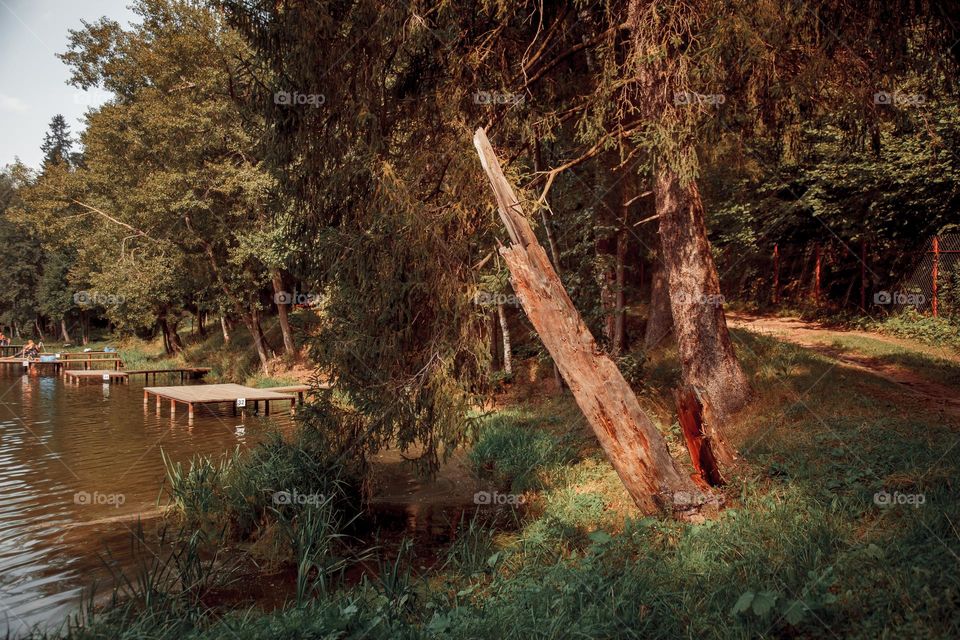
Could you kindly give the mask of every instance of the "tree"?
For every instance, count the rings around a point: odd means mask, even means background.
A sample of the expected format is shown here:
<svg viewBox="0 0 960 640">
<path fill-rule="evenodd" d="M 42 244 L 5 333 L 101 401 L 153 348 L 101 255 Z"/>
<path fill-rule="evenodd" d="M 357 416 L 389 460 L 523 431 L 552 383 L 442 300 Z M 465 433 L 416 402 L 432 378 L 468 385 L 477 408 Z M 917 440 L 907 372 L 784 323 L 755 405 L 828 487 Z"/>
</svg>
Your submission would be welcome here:
<svg viewBox="0 0 960 640">
<path fill-rule="evenodd" d="M 73 146 L 73 141 L 69 131 L 69 128 L 63 115 L 57 114 L 51 120 L 48 131 L 40 148 L 44 155 L 43 162 L 44 167 L 60 164 L 69 165 L 72 159 L 71 150 Z"/>
</svg>

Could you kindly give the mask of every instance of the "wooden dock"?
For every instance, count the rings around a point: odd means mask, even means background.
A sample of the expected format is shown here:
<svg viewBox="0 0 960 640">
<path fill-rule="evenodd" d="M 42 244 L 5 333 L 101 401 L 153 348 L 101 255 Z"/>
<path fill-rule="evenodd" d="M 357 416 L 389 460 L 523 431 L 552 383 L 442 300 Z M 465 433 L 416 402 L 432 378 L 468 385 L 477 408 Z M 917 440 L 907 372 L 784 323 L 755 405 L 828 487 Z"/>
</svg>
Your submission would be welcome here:
<svg viewBox="0 0 960 640">
<path fill-rule="evenodd" d="M 273 387 L 267 388 L 269 390 L 281 393 L 296 393 L 300 404 L 303 404 L 305 395 L 314 389 L 309 385 L 304 384 L 302 385 L 296 385 Z M 321 384 L 317 389 L 328 389 L 333 387 L 328 384 Z"/>
<path fill-rule="evenodd" d="M 23 350 L 24 346 L 23 344 L 15 345 L 4 345 L 0 346 L 0 356 L 12 356 L 18 353 Z"/>
<path fill-rule="evenodd" d="M 177 403 L 187 405 L 189 419 L 193 420 L 195 405 L 207 405 L 232 404 L 234 415 L 238 409 L 247 408 L 251 402 L 255 410 L 259 408 L 259 403 L 264 402 L 264 415 L 270 415 L 270 402 L 283 401 L 290 402 L 290 410 L 293 412 L 298 396 L 278 392 L 268 389 L 260 389 L 234 384 L 213 384 L 165 387 L 144 387 L 144 408 L 148 407 L 151 395 L 155 398 L 157 414 L 161 413 L 161 405 L 163 400 L 169 401 L 171 418 L 175 417 Z"/>
<path fill-rule="evenodd" d="M 158 369 L 129 370 L 125 372 L 130 376 L 143 375 L 145 385 L 151 377 L 155 383 L 158 375 L 168 375 L 179 376 L 182 385 L 187 379 L 198 379 L 202 378 L 212 370 L 208 367 L 186 367 L 182 368 Z"/>
<path fill-rule="evenodd" d="M 64 370 L 64 374 L 65 380 L 69 383 L 74 383 L 78 384 L 83 381 L 100 381 L 110 383 L 116 382 L 123 383 L 128 381 L 128 373 L 123 371 L 111 370 Z"/>
<path fill-rule="evenodd" d="M 109 367 L 114 371 L 120 371 L 124 366 L 121 358 L 114 355 L 110 357 L 90 358 L 69 358 L 55 357 L 51 359 L 15 357 L 0 357 L 0 365 L 16 366 L 28 369 L 30 373 L 39 370 L 52 370 L 56 375 L 76 367 L 85 370 L 101 370 L 105 367 Z M 50 357 L 56 354 L 42 354 L 43 357 Z"/>
</svg>

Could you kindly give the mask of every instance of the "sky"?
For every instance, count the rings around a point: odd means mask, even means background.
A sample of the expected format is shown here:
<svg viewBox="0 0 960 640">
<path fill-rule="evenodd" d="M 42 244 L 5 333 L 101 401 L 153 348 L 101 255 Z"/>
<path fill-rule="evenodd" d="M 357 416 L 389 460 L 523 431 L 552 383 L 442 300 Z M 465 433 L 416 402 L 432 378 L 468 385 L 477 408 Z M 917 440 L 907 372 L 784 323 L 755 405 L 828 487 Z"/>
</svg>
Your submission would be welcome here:
<svg viewBox="0 0 960 640">
<path fill-rule="evenodd" d="M 83 116 L 88 109 L 102 104 L 108 94 L 99 90 L 83 92 L 67 84 L 70 69 L 55 55 L 67 51 L 68 29 L 82 29 L 82 20 L 93 22 L 104 16 L 118 21 L 125 26 L 136 19 L 127 6 L 133 0 L 0 0 L 0 168 L 12 163 L 16 157 L 33 168 L 38 168 L 42 157 L 40 146 L 51 119 L 58 113 L 64 115 L 75 137 L 83 128 Z"/>
</svg>

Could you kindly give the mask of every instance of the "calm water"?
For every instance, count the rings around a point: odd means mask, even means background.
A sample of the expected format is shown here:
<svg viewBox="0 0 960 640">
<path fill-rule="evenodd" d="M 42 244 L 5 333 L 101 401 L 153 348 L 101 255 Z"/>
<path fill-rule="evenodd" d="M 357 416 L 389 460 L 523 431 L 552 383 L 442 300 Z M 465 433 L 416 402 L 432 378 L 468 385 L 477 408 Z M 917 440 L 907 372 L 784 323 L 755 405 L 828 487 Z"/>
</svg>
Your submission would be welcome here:
<svg viewBox="0 0 960 640">
<path fill-rule="evenodd" d="M 216 414 L 206 409 L 198 409 L 193 425 L 188 425 L 186 412 L 179 408 L 175 422 L 171 420 L 166 402 L 159 417 L 152 403 L 145 413 L 141 384 L 119 385 L 87 384 L 66 386 L 61 378 L 23 375 L 17 368 L 0 366 L 0 638 L 9 633 L 16 637 L 33 625 L 58 626 L 77 606 L 84 590 L 95 580 L 105 581 L 110 575 L 103 563 L 105 546 L 121 564 L 129 551 L 129 529 L 138 513 L 154 511 L 165 474 L 160 450 L 175 461 L 187 461 L 196 454 L 218 455 L 255 442 L 268 428 L 289 428 L 292 418 L 283 410 L 268 419 L 232 416 L 229 408 Z"/>
</svg>

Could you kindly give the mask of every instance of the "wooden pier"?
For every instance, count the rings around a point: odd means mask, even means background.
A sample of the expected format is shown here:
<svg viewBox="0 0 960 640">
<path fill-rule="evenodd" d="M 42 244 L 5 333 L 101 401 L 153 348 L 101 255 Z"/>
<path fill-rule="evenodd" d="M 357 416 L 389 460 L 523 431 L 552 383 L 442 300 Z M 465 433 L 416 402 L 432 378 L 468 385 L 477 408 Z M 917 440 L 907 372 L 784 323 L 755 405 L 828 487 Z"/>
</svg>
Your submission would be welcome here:
<svg viewBox="0 0 960 640">
<path fill-rule="evenodd" d="M 291 386 L 270 387 L 269 390 L 280 393 L 296 393 L 300 404 L 303 404 L 305 395 L 313 389 L 310 385 L 289 385 Z M 318 389 L 328 389 L 332 386 L 323 383 Z"/>
<path fill-rule="evenodd" d="M 235 415 L 237 410 L 247 408 L 251 402 L 255 410 L 259 408 L 259 403 L 264 402 L 264 415 L 270 415 L 270 402 L 283 401 L 290 402 L 290 410 L 293 411 L 297 400 L 297 395 L 281 393 L 268 389 L 260 389 L 234 384 L 213 384 L 165 387 L 144 387 L 144 408 L 148 408 L 151 395 L 155 399 L 157 414 L 161 414 L 161 405 L 164 400 L 169 401 L 171 418 L 176 417 L 176 407 L 178 403 L 187 405 L 188 417 L 192 421 L 196 405 L 208 405 L 231 404 Z"/>
<path fill-rule="evenodd" d="M 111 370 L 64 370 L 64 378 L 69 383 L 74 383 L 78 384 L 82 381 L 100 381 L 110 383 L 118 382 L 123 383 L 128 382 L 128 373 L 123 371 Z"/>
<path fill-rule="evenodd" d="M 212 370 L 208 367 L 186 367 L 182 368 L 158 369 L 129 370 L 125 372 L 130 376 L 144 375 L 144 385 L 148 382 L 151 376 L 155 383 L 158 375 L 168 375 L 179 376 L 182 385 L 187 379 L 198 379 L 202 378 Z"/>
<path fill-rule="evenodd" d="M 37 370 L 52 370 L 56 374 L 77 368 L 84 370 L 101 370 L 105 367 L 109 367 L 114 371 L 120 371 L 124 365 L 122 360 L 115 352 L 109 352 L 109 356 L 90 356 L 82 358 L 76 357 L 62 357 L 66 355 L 74 356 L 78 354 L 53 354 L 45 353 L 39 358 L 9 357 L 0 357 L 0 365 L 18 366 L 28 369 L 30 373 Z"/>
</svg>

